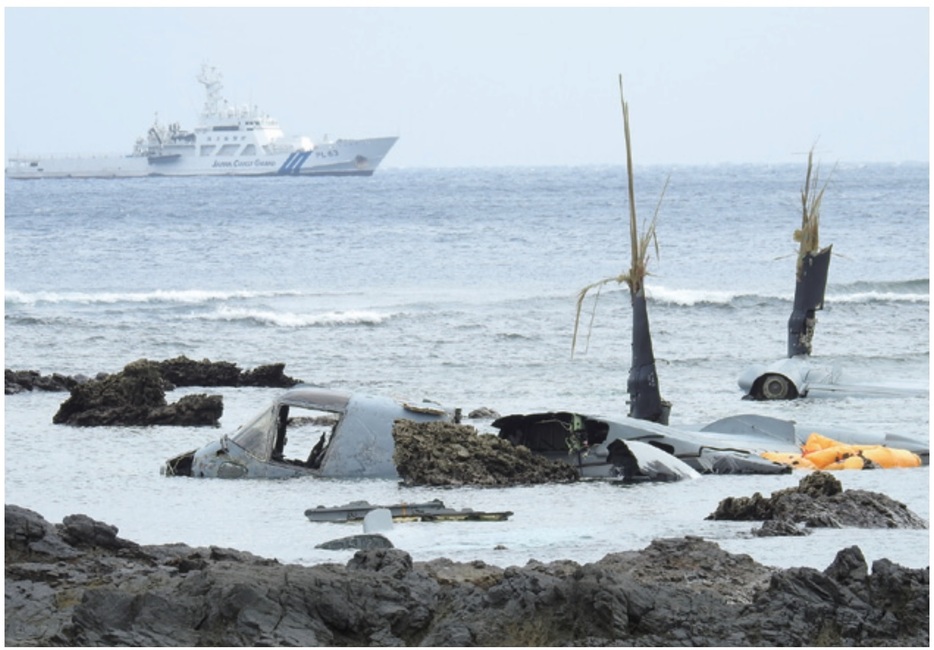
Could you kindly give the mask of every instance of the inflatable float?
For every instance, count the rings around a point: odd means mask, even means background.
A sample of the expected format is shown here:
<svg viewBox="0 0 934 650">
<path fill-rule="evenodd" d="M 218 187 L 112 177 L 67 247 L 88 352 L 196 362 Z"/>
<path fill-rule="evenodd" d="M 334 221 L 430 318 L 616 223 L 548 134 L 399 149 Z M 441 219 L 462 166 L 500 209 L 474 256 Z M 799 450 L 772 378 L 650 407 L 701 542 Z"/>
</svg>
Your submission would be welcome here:
<svg viewBox="0 0 934 650">
<path fill-rule="evenodd" d="M 917 467 L 923 465 L 919 455 L 906 449 L 893 448 L 881 445 L 860 445 L 843 443 L 813 432 L 801 448 L 801 454 L 782 452 L 765 452 L 761 454 L 763 458 L 799 469 L 837 470 L 852 469 L 900 468 Z"/>
</svg>

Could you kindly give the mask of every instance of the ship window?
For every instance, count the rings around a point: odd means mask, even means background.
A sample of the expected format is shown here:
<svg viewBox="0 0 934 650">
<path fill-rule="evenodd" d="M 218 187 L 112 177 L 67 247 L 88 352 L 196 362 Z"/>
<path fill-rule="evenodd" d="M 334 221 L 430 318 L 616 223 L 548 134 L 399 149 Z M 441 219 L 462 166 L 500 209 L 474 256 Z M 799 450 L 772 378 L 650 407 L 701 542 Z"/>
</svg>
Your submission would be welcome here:
<svg viewBox="0 0 934 650">
<path fill-rule="evenodd" d="M 200 156 L 211 156 L 216 148 L 215 145 L 205 145 L 201 147 Z"/>
<path fill-rule="evenodd" d="M 231 156 L 235 155 L 240 146 L 233 144 L 224 144 L 216 155 L 221 156 Z"/>
<path fill-rule="evenodd" d="M 246 145 L 240 155 L 249 156 L 256 156 L 255 147 L 254 143 Z"/>
</svg>

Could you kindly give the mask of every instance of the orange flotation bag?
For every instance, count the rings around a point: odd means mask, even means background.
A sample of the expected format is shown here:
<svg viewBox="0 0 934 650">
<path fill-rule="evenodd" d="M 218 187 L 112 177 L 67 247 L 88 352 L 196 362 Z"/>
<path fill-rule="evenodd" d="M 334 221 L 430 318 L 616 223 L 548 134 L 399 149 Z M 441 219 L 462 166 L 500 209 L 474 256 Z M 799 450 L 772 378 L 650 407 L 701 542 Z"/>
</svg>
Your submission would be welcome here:
<svg viewBox="0 0 934 650">
<path fill-rule="evenodd" d="M 803 454 L 809 454 L 813 452 L 841 445 L 841 442 L 828 438 L 817 433 L 811 433 L 804 444 L 801 447 Z"/>
<path fill-rule="evenodd" d="M 791 466 L 796 469 L 817 469 L 813 463 L 802 454 L 798 454 L 781 452 L 764 452 L 759 454 L 764 458 L 771 461 Z"/>
<path fill-rule="evenodd" d="M 843 470 L 854 469 L 859 470 L 866 469 L 869 464 L 863 456 L 859 455 L 853 455 L 845 457 L 841 460 L 831 463 L 822 467 L 823 470 Z"/>
<path fill-rule="evenodd" d="M 818 468 L 823 469 L 830 465 L 841 462 L 850 457 L 858 455 L 860 450 L 854 446 L 850 445 L 837 444 L 837 445 L 824 448 L 803 454 Z"/>
<path fill-rule="evenodd" d="M 922 463 L 920 456 L 908 450 L 892 448 L 881 446 L 876 446 L 862 450 L 862 456 L 867 458 L 880 467 L 889 468 L 919 467 Z"/>
<path fill-rule="evenodd" d="M 880 445 L 855 445 L 845 444 L 813 432 L 801 447 L 802 455 L 779 452 L 767 452 L 760 454 L 764 458 L 802 469 L 842 470 L 847 469 L 893 468 L 919 467 L 922 463 L 920 456 L 908 450 L 892 448 Z"/>
</svg>

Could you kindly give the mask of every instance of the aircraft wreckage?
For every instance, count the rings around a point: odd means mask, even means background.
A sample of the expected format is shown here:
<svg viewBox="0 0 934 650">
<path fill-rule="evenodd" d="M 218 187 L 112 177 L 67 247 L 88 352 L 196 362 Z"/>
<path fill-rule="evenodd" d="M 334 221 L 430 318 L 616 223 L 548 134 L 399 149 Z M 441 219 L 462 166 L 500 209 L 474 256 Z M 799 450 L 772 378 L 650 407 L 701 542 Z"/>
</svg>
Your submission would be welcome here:
<svg viewBox="0 0 934 650">
<path fill-rule="evenodd" d="M 416 421 L 459 421 L 459 411 L 445 408 L 431 402 L 402 402 L 389 398 L 300 385 L 278 396 L 252 420 L 233 433 L 198 449 L 186 452 L 167 461 L 161 470 L 164 475 L 206 478 L 287 478 L 307 476 L 326 478 L 398 478 L 393 458 L 394 443 L 391 430 L 396 419 L 406 419 Z"/>
<path fill-rule="evenodd" d="M 791 421 L 751 414 L 732 416 L 695 428 L 667 426 L 672 404 L 661 397 L 650 331 L 644 284 L 650 242 L 656 244 L 655 227 L 658 211 L 640 237 L 637 231 L 627 104 L 622 98 L 622 83 L 619 79 L 626 141 L 630 215 L 629 219 L 632 261 L 628 273 L 596 282 L 581 291 L 578 300 L 578 323 L 582 303 L 589 290 L 611 282 L 626 283 L 630 290 L 632 310 L 632 360 L 627 383 L 629 410 L 628 418 L 620 419 L 562 411 L 504 416 L 492 422 L 501 437 L 527 447 L 535 453 L 575 464 L 584 477 L 606 477 L 620 474 L 612 450 L 617 441 L 645 443 L 675 457 L 698 472 L 722 474 L 747 473 L 781 473 L 791 471 L 791 465 L 762 457 L 766 454 L 800 455 L 811 434 L 818 431 L 829 438 L 852 445 L 875 445 L 900 448 L 917 454 L 921 462 L 928 463 L 928 446 L 906 436 L 801 425 Z M 796 311 L 790 324 L 789 345 L 809 350 L 814 321 L 813 310 L 822 304 L 830 251 L 829 247 L 807 260 L 808 281 L 795 301 Z M 630 450 L 639 462 L 640 468 L 650 466 L 649 459 L 640 459 L 638 445 L 630 445 Z"/>
<path fill-rule="evenodd" d="M 649 244 L 655 242 L 655 217 L 640 238 L 636 229 L 627 104 L 622 99 L 622 79 L 620 89 L 626 135 L 632 263 L 628 273 L 592 284 L 580 292 L 577 315 L 588 290 L 609 282 L 626 283 L 630 289 L 632 309 L 632 360 L 627 383 L 629 417 L 615 418 L 564 411 L 508 415 L 492 421 L 499 437 L 524 446 L 536 454 L 573 465 L 583 478 L 635 481 L 669 481 L 696 477 L 698 473 L 737 474 L 785 473 L 793 466 L 774 459 L 776 455 L 799 456 L 814 431 L 847 445 L 868 445 L 904 449 L 928 464 L 928 444 L 900 435 L 799 425 L 792 421 L 751 414 L 730 416 L 701 427 L 668 426 L 671 404 L 661 397 L 652 344 L 644 285 Z M 302 385 L 280 395 L 254 419 L 231 435 L 168 460 L 161 471 L 168 476 L 232 478 L 281 478 L 311 476 L 325 478 L 399 478 L 393 459 L 395 420 L 460 422 L 459 410 L 446 408 L 431 402 L 414 403 Z M 799 302 L 797 295 L 789 335 L 790 346 L 809 348 L 814 323 L 813 312 L 822 302 L 830 248 L 806 264 L 808 281 Z M 768 384 L 764 390 L 780 390 Z"/>
<path fill-rule="evenodd" d="M 812 363 L 812 342 L 817 321 L 816 312 L 823 309 L 833 245 L 820 248 L 819 240 L 820 208 L 826 184 L 818 190 L 819 174 L 813 163 L 813 149 L 808 154 L 807 176 L 801 192 L 802 214 L 801 227 L 793 234 L 799 245 L 796 264 L 796 280 L 792 312 L 788 322 L 787 357 L 767 364 L 754 364 L 745 369 L 737 380 L 745 399 L 765 401 L 841 395 L 879 396 L 927 394 L 927 389 L 923 387 L 903 387 L 841 382 L 841 372 L 837 369 L 817 366 Z"/>
</svg>

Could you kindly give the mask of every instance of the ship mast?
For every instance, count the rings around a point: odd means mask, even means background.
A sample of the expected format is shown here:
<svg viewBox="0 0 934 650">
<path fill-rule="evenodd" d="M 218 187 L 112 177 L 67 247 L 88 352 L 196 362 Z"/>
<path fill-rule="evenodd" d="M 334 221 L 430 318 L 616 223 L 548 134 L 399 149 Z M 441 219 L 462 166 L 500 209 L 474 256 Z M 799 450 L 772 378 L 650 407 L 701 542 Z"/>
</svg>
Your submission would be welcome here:
<svg viewBox="0 0 934 650">
<path fill-rule="evenodd" d="M 197 81 L 205 86 L 206 97 L 202 115 L 204 119 L 215 117 L 218 115 L 218 105 L 222 100 L 221 96 L 222 84 L 222 74 L 214 67 L 203 63 L 201 73 L 197 76 Z"/>
</svg>

